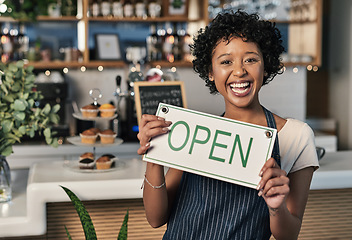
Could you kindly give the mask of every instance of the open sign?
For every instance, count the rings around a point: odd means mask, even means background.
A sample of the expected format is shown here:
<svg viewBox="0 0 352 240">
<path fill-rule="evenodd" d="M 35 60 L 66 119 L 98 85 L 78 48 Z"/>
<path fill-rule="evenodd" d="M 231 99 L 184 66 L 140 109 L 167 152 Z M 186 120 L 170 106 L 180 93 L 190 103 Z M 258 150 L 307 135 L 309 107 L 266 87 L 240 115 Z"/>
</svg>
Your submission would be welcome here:
<svg viewBox="0 0 352 240">
<path fill-rule="evenodd" d="M 277 133 L 276 129 L 266 127 L 233 120 L 222 117 L 186 109 L 162 103 L 160 103 L 156 114 L 172 122 L 169 133 L 157 137 L 152 139 L 151 144 L 152 148 L 144 155 L 143 160 L 213 178 L 253 188 L 255 188 L 260 180 L 259 174 L 260 170 L 266 161 L 270 158 Z"/>
</svg>

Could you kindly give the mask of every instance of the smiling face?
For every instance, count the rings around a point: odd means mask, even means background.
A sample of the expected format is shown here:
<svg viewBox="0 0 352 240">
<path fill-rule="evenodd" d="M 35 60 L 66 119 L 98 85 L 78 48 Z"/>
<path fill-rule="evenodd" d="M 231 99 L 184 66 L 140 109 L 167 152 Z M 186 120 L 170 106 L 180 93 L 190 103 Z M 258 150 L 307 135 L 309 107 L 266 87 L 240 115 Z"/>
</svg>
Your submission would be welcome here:
<svg viewBox="0 0 352 240">
<path fill-rule="evenodd" d="M 264 71 L 264 63 L 262 53 L 256 44 L 251 42 L 245 42 L 240 38 L 233 37 L 229 42 L 222 40 L 219 43 L 214 49 L 212 59 L 212 71 L 210 74 L 210 80 L 215 81 L 216 88 L 225 99 L 226 112 L 240 108 L 255 108 L 260 106 L 258 95 L 260 89 L 263 83 Z"/>
</svg>

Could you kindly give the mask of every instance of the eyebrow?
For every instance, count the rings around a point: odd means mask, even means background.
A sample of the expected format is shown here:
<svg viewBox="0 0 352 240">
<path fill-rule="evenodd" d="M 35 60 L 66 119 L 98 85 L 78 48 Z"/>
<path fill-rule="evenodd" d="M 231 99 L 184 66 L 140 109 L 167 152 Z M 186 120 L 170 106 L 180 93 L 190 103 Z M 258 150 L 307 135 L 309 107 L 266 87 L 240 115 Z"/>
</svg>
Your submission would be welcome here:
<svg viewBox="0 0 352 240">
<path fill-rule="evenodd" d="M 250 52 L 245 52 L 246 56 L 248 54 L 253 54 L 258 56 L 259 58 L 260 56 L 260 54 L 256 52 L 254 52 L 248 51 Z M 225 53 L 220 55 L 216 58 L 218 59 L 222 57 L 232 55 L 229 53 Z"/>
</svg>

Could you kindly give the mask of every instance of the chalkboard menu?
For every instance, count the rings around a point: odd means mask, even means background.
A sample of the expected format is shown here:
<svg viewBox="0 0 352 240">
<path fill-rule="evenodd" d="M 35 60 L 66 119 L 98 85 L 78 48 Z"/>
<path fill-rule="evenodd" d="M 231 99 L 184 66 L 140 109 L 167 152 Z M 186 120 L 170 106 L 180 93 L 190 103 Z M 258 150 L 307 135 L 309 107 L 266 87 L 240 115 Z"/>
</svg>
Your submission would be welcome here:
<svg viewBox="0 0 352 240">
<path fill-rule="evenodd" d="M 172 105 L 187 108 L 186 100 L 185 96 L 184 83 L 180 81 L 170 81 L 168 82 L 134 82 L 134 88 L 135 98 L 137 118 L 139 123 L 140 119 L 143 114 L 150 114 L 155 115 L 159 104 L 161 102 Z"/>
</svg>

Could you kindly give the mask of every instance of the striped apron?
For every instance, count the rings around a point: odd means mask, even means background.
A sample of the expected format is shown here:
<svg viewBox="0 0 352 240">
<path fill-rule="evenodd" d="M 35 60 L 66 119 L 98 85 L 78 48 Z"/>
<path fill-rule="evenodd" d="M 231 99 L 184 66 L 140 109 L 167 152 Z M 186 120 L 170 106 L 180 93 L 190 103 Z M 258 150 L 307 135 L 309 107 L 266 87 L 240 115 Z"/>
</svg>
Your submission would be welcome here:
<svg viewBox="0 0 352 240">
<path fill-rule="evenodd" d="M 245 240 L 254 239 L 258 240 L 269 239 L 271 235 L 269 214 L 267 206 L 263 198 L 258 196 L 258 190 L 210 178 L 186 172 L 184 172 L 181 181 L 179 191 L 174 204 L 163 239 L 166 240 L 223 240 L 228 239 Z M 267 122 L 268 127 L 276 128 L 276 124 L 272 113 L 263 107 Z M 278 138 L 276 138 L 272 155 L 280 166 L 280 160 Z"/>
</svg>

